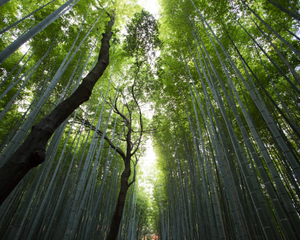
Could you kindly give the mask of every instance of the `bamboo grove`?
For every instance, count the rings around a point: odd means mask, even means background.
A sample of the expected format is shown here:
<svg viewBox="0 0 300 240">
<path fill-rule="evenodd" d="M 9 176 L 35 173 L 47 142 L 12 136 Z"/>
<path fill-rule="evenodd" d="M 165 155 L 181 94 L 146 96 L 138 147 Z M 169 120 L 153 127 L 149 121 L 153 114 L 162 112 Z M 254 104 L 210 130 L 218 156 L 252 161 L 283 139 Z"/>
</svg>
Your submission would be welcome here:
<svg viewBox="0 0 300 240">
<path fill-rule="evenodd" d="M 163 32 L 162 40 L 169 44 L 162 54 L 163 64 L 162 74 L 168 98 L 163 100 L 164 109 L 157 113 L 166 117 L 159 123 L 169 130 L 155 136 L 156 147 L 164 176 L 158 183 L 156 199 L 157 205 L 157 224 L 162 239 L 299 239 L 299 80 L 299 39 L 295 31 L 299 28 L 298 2 L 288 1 L 221 1 L 215 2 L 190 0 L 192 1 L 162 1 L 164 14 L 161 20 L 168 30 Z M 164 195 L 158 193 L 162 191 Z"/>
<path fill-rule="evenodd" d="M 0 0 L 0 87 L 0 167 L 4 166 L 41 122 L 75 92 L 102 59 L 105 34 L 112 32 L 109 50 L 109 64 L 93 88 L 92 95 L 66 117 L 47 141 L 44 162 L 30 169 L 0 206 L 0 239 L 144 239 L 153 233 L 160 239 L 300 239 L 300 126 L 300 86 L 299 1 L 273 0 L 223 0 L 219 1 L 199 0 L 160 0 L 160 13 L 158 17 L 158 29 L 150 24 L 134 20 L 138 13 L 150 16 L 133 0 L 100 0 L 38 1 Z M 147 193 L 142 183 L 143 177 L 138 164 L 144 153 L 146 138 L 152 138 L 157 159 L 155 175 L 148 177 L 154 187 L 153 195 Z M 127 175 L 124 208 L 117 212 L 124 174 L 127 168 Z M 116 213 L 120 211 L 118 228 L 112 228 Z M 157 30 L 160 36 L 145 38 L 149 33 Z M 148 106 L 155 114 L 150 118 L 146 116 Z M 20 155 L 26 155 L 27 147 Z M 40 153 L 35 149 L 35 157 Z"/>
</svg>

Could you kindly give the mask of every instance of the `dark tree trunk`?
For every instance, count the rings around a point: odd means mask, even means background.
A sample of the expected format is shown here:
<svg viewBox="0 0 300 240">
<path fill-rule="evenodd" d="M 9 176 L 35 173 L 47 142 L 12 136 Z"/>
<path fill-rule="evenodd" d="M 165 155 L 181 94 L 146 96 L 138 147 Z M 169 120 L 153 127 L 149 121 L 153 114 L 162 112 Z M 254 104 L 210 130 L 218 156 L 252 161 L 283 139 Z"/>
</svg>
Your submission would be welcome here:
<svg viewBox="0 0 300 240">
<path fill-rule="evenodd" d="M 129 166 L 125 166 L 125 168 L 121 176 L 121 186 L 120 191 L 119 193 L 116 207 L 111 224 L 109 232 L 107 237 L 106 240 L 115 240 L 117 237 L 120 226 L 121 221 L 125 204 L 126 197 L 128 190 L 130 186 L 128 182 L 131 173 L 130 164 L 130 158 L 129 161 Z"/>
<path fill-rule="evenodd" d="M 128 105 L 125 105 L 128 111 L 129 116 L 128 118 L 122 113 L 119 110 L 115 102 L 114 108 L 115 112 L 122 117 L 127 126 L 128 130 L 126 137 L 126 154 L 121 150 L 117 151 L 122 158 L 124 162 L 125 168 L 121 176 L 121 184 L 120 191 L 118 196 L 116 208 L 111 223 L 109 232 L 107 236 L 106 240 L 116 240 L 119 230 L 122 217 L 126 199 L 126 197 L 129 187 L 135 182 L 136 172 L 136 166 L 138 161 L 136 158 L 135 164 L 133 161 L 134 167 L 134 172 L 132 180 L 130 183 L 128 181 L 131 174 L 131 157 L 135 154 L 139 147 L 142 139 L 143 129 L 142 114 L 134 93 L 134 88 L 135 84 L 133 84 L 131 88 L 132 88 L 132 96 L 138 108 L 140 119 L 140 125 L 141 129 L 139 138 L 135 147 L 131 140 L 133 130 L 132 129 L 132 114 L 131 110 Z M 108 143 L 112 146 L 110 142 Z"/>
<path fill-rule="evenodd" d="M 26 174 L 31 169 L 45 161 L 45 155 L 47 143 L 56 129 L 60 126 L 75 109 L 90 98 L 94 86 L 98 80 L 103 74 L 109 63 L 109 50 L 110 46 L 109 42 L 113 32 L 103 33 L 102 43 L 97 64 L 83 80 L 82 82 L 73 94 L 68 98 L 59 104 L 53 111 L 34 126 L 32 128 L 31 132 L 22 144 L 17 150 L 6 162 L 0 169 L 0 206 L 8 196 Z M 110 28 L 114 23 L 114 15 L 109 23 Z"/>
</svg>

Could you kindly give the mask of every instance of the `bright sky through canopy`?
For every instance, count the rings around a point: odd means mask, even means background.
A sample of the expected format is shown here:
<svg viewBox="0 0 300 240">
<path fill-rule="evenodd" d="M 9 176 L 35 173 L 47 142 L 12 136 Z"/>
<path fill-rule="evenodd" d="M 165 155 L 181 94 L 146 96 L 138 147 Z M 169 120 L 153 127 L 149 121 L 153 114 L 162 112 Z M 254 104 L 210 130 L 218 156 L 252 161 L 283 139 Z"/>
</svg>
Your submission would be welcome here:
<svg viewBox="0 0 300 240">
<path fill-rule="evenodd" d="M 158 1 L 156 0 L 139 0 L 138 3 L 140 5 L 146 10 L 152 14 L 156 18 L 158 18 Z"/>
<path fill-rule="evenodd" d="M 139 174 L 143 176 L 143 181 L 140 181 L 140 184 L 147 189 L 148 194 L 152 195 L 153 189 L 153 183 L 148 181 L 150 180 L 149 175 L 152 175 L 151 179 L 154 180 L 155 176 L 155 164 L 156 156 L 153 149 L 152 143 L 152 139 L 150 138 L 146 143 L 146 151 L 144 157 L 140 160 L 141 171 L 143 171 Z M 139 0 L 138 3 L 140 5 L 146 10 L 152 14 L 157 20 L 158 16 L 158 1 L 156 0 Z"/>
</svg>

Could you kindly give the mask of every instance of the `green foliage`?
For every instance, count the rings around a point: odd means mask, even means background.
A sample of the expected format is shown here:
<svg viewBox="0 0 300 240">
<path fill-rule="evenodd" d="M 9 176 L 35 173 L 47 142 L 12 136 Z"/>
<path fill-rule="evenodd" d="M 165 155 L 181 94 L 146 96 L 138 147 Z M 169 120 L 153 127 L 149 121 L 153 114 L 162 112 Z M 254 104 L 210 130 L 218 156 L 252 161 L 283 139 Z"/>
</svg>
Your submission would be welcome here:
<svg viewBox="0 0 300 240">
<path fill-rule="evenodd" d="M 38 188 L 29 190 L 26 184 L 22 185 L 4 210 L 8 217 L 4 224 L 11 227 L 4 231 L 0 227 L 0 238 L 20 232 L 22 238 L 28 237 L 32 222 L 39 219 L 33 236 L 40 240 L 49 231 L 53 231 L 47 239 L 59 239 L 67 227 L 68 221 L 72 222 L 69 212 L 81 209 L 83 215 L 77 216 L 83 223 L 75 230 L 79 237 L 104 238 L 110 222 L 119 189 L 119 179 L 123 164 L 106 141 L 101 148 L 101 135 L 95 132 L 96 126 L 101 130 L 107 125 L 106 135 L 125 152 L 126 146 L 122 133 L 124 124 L 113 112 L 110 117 L 111 105 L 120 81 L 117 106 L 127 116 L 132 112 L 132 124 L 135 130 L 132 141 L 137 142 L 139 134 L 139 115 L 136 102 L 132 98 L 133 89 L 139 105 L 151 105 L 154 114 L 151 120 L 143 116 L 144 129 L 152 134 L 157 159 L 156 172 L 146 180 L 154 183 L 154 193 L 150 196 L 141 183 L 143 179 L 142 175 L 127 200 L 122 230 L 123 238 L 134 239 L 158 231 L 162 239 L 222 239 L 222 230 L 226 239 L 249 238 L 259 235 L 265 238 L 269 228 L 278 238 L 289 239 L 288 232 L 293 236 L 299 216 L 299 178 L 294 176 L 299 173 L 299 123 L 300 115 L 299 83 L 291 69 L 299 74 L 299 56 L 278 37 L 277 33 L 295 49 L 299 49 L 298 29 L 299 22 L 266 0 L 244 2 L 271 27 L 273 32 L 247 8 L 243 1 L 173 0 L 161 0 L 161 12 L 159 21 L 133 1 L 88 0 L 79 2 L 69 11 L 25 44 L 28 54 L 19 62 L 25 49 L 18 50 L 0 66 L 1 93 L 21 76 L 20 81 L 0 99 L 1 112 L 23 84 L 27 75 L 31 76 L 2 120 L 0 128 L 1 152 L 21 127 L 29 113 L 39 108 L 39 113 L 32 121 L 32 125 L 52 110 L 61 97 L 69 96 L 77 84 L 92 68 L 97 58 L 103 32 L 112 30 L 114 34 L 111 41 L 110 64 L 105 73 L 95 87 L 90 101 L 77 110 L 75 124 L 71 127 L 75 113 L 71 116 L 60 138 L 54 138 L 49 145 L 48 162 L 26 179 L 27 183 L 35 183 L 33 176 L 39 177 Z M 1 51 L 14 40 L 57 9 L 64 2 L 56 0 L 0 36 L 0 47 Z M 4 28 L 46 3 L 14 0 L 1 7 L 0 28 Z M 65 58 L 74 43 L 69 64 L 48 97 L 37 107 L 37 102 L 43 95 Z M 299 12 L 299 1 L 275 0 L 282 6 L 294 12 Z M 115 25 L 111 30 L 107 24 L 113 11 L 116 15 Z M 50 51 L 36 68 L 27 73 L 44 55 L 51 46 Z M 49 199 L 43 199 L 49 186 L 54 193 Z M 144 140 L 137 154 L 140 158 L 145 150 Z M 47 214 L 37 215 L 58 208 L 58 215 Z M 128 33 L 120 37 L 124 25 Z M 24 205 L 17 206 L 19 199 L 24 199 Z M 86 226 L 94 230 L 87 233 Z M 95 51 L 90 52 L 96 41 Z M 75 49 L 83 41 L 76 54 Z M 99 16 L 99 21 L 91 28 Z M 207 22 L 214 33 L 210 32 Z"/>
<path fill-rule="evenodd" d="M 127 34 L 125 36 L 124 45 L 124 49 L 129 56 L 134 57 L 136 62 L 143 62 L 147 60 L 150 61 L 155 57 L 156 50 L 157 52 L 161 46 L 161 42 L 158 36 L 159 35 L 158 24 L 156 18 L 148 12 L 143 9 L 140 13 L 135 13 L 130 23 L 127 24 L 126 27 Z"/>
</svg>

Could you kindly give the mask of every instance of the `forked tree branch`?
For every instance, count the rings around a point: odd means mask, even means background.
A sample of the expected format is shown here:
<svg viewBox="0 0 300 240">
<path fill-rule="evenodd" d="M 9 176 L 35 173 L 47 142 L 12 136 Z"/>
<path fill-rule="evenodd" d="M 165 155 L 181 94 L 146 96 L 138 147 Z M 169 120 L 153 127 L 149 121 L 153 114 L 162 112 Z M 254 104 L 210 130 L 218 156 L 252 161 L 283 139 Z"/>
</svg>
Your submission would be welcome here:
<svg viewBox="0 0 300 240">
<path fill-rule="evenodd" d="M 132 95 L 135 102 L 138 108 L 139 114 L 140 130 L 140 135 L 137 142 L 138 142 L 135 149 L 131 154 L 132 157 L 137 151 L 138 150 L 141 143 L 143 132 L 143 123 L 141 110 L 135 95 L 134 92 L 135 82 L 134 80 L 134 84 L 132 86 Z"/>
<path fill-rule="evenodd" d="M 76 114 L 76 119 L 80 121 L 79 122 L 83 123 L 85 126 L 86 127 L 90 128 L 92 130 L 98 132 L 96 133 L 102 137 L 104 133 L 102 133 L 104 132 L 98 129 L 96 129 L 96 127 L 90 123 L 86 118 L 85 122 L 84 120 L 81 116 L 77 115 Z M 105 135 L 104 138 L 109 145 L 114 149 L 115 149 L 118 154 L 123 158 L 121 159 L 125 159 L 125 154 L 122 150 L 122 149 L 114 145 L 110 139 Z"/>
<path fill-rule="evenodd" d="M 133 162 L 134 166 L 134 173 L 132 181 L 129 183 L 128 188 L 135 182 L 136 176 L 136 167 L 139 160 L 138 160 L 136 156 L 135 155 L 136 161 L 135 163 L 131 160 Z"/>
</svg>

